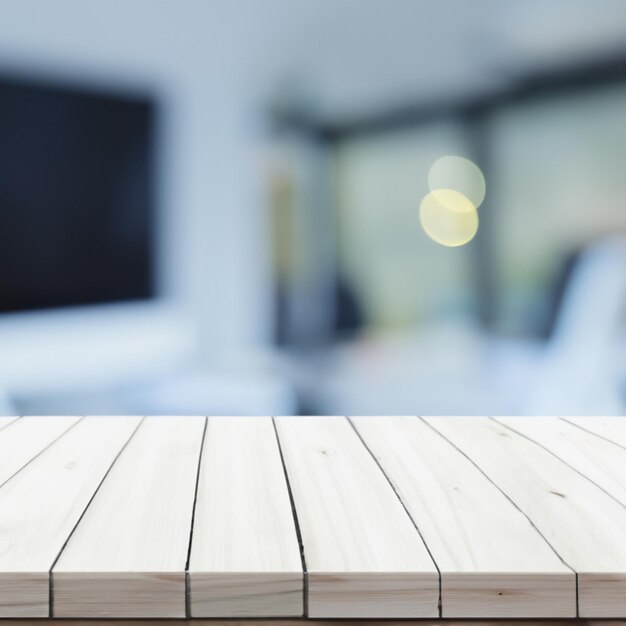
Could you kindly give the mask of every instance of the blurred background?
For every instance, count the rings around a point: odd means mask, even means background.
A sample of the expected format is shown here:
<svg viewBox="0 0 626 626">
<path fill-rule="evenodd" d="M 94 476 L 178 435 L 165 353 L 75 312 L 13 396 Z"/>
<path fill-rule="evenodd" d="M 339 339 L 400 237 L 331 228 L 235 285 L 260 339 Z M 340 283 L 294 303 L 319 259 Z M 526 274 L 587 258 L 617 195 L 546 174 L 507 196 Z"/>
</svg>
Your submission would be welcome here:
<svg viewBox="0 0 626 626">
<path fill-rule="evenodd" d="M 0 413 L 269 414 L 624 414 L 626 398 L 626 2 L 619 0 L 177 0 L 0 0 Z M 477 236 L 465 246 L 445 248 L 427 237 L 419 223 L 419 208 L 432 162 L 444 155 L 461 155 L 481 166 L 488 187 Z"/>
</svg>

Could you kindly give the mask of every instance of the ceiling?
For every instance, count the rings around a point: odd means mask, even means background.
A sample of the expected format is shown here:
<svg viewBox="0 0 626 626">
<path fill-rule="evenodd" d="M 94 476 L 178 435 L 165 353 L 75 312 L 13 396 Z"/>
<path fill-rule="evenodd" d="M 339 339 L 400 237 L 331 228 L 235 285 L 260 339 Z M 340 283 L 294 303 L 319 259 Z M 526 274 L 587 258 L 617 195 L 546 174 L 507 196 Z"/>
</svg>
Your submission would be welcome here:
<svg viewBox="0 0 626 626">
<path fill-rule="evenodd" d="M 327 121 L 340 121 L 354 117 L 372 115 L 409 104 L 414 105 L 470 96 L 501 88 L 527 75 L 552 68 L 592 62 L 594 58 L 626 53 L 626 3 L 621 0 L 420 0 L 317 0 L 309 3 L 296 3 L 304 12 L 286 17 L 284 32 L 269 44 L 273 51 L 272 69 L 297 98 L 307 100 L 316 115 Z"/>
<path fill-rule="evenodd" d="M 61 59 L 69 63 L 113 64 L 113 72 L 132 67 L 204 78 L 219 87 L 237 84 L 239 90 L 259 101 L 304 106 L 320 120 L 332 123 L 375 114 L 399 107 L 465 97 L 495 90 L 545 68 L 573 65 L 599 57 L 626 52 L 626 0 L 132 0 L 54 0 L 3 0 L 0 4 L 0 60 L 8 55 L 36 58 L 39 64 Z"/>
</svg>

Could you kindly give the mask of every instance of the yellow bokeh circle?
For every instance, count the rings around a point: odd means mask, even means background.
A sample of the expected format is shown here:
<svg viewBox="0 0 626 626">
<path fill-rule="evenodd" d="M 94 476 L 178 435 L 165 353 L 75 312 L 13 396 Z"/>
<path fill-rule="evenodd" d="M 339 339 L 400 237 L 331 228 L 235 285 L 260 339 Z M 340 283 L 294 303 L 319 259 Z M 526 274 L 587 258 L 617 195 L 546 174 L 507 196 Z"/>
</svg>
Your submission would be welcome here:
<svg viewBox="0 0 626 626">
<path fill-rule="evenodd" d="M 429 170 L 428 179 L 429 190 L 434 191 L 440 189 L 453 189 L 463 194 L 477 208 L 482 204 L 486 193 L 486 184 L 484 176 L 479 167 L 472 161 L 462 157 L 449 155 L 441 157 L 434 162 Z"/>
<path fill-rule="evenodd" d="M 453 247 L 464 245 L 473 239 L 478 229 L 479 223 L 478 213 L 474 204 L 464 194 L 452 189 L 437 189 L 427 194 L 423 199 L 420 206 L 420 220 L 422 227 L 428 236 L 436 242 L 446 246 Z"/>
</svg>

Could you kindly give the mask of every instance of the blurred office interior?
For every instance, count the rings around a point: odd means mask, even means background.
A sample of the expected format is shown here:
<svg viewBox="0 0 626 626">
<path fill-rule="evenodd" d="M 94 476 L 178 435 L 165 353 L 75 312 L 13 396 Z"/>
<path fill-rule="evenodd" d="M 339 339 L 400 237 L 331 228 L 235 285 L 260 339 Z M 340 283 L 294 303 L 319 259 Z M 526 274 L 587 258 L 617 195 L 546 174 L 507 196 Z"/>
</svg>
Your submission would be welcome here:
<svg viewBox="0 0 626 626">
<path fill-rule="evenodd" d="M 609 0 L 0 0 L 0 413 L 67 414 L 570 414 L 624 414 L 626 399 L 626 1 Z M 476 237 L 464 246 L 445 247 L 426 237 L 418 215 L 432 163 L 445 154 L 463 156 L 480 166 L 488 186 Z"/>
</svg>

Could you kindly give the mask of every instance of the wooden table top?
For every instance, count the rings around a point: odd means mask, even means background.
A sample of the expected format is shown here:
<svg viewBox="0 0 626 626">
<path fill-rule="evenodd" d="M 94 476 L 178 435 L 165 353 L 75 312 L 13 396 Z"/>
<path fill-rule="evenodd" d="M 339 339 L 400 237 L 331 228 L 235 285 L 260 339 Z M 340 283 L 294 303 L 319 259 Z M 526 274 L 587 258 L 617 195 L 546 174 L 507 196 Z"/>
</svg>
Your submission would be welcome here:
<svg viewBox="0 0 626 626">
<path fill-rule="evenodd" d="M 412 417 L 42 417 L 0 418 L 0 618 L 110 618 L 460 618 L 626 618 L 626 418 L 424 418 Z"/>
</svg>

